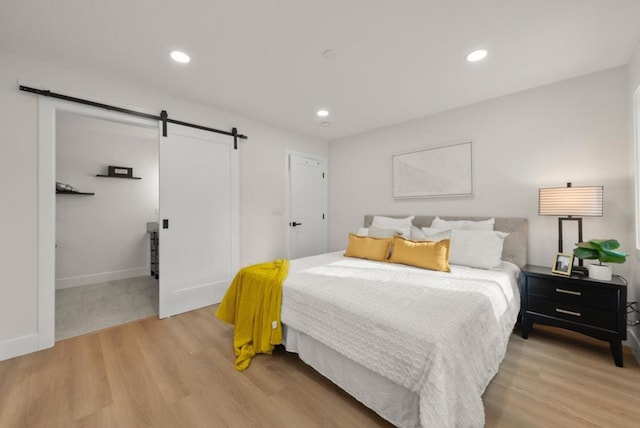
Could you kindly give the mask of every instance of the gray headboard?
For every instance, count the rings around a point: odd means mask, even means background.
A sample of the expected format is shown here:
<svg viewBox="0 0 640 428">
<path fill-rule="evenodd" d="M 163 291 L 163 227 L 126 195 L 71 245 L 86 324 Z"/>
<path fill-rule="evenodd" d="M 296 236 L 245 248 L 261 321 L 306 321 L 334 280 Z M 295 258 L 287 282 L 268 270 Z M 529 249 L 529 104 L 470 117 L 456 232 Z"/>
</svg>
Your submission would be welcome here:
<svg viewBox="0 0 640 428">
<path fill-rule="evenodd" d="M 527 264 L 528 240 L 528 222 L 526 218 L 512 217 L 495 217 L 495 223 L 494 230 L 504 232 L 509 234 L 505 239 L 503 249 L 503 254 L 502 259 L 513 263 L 521 268 Z M 415 216 L 413 223 L 416 227 L 430 227 L 435 216 Z M 461 217 L 439 216 L 445 220 L 470 220 L 475 221 L 487 219 L 491 217 Z M 364 220 L 364 227 L 368 227 L 371 225 L 374 215 L 365 215 Z M 384 216 L 395 218 L 404 218 L 409 215 L 386 215 Z"/>
</svg>

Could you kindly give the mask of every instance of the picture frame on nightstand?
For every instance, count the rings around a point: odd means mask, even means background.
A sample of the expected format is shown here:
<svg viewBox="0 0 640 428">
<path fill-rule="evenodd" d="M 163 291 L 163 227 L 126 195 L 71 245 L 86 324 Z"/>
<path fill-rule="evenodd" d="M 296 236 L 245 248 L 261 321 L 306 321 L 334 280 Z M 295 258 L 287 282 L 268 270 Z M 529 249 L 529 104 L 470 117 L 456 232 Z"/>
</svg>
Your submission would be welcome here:
<svg viewBox="0 0 640 428">
<path fill-rule="evenodd" d="M 569 276 L 571 275 L 572 268 L 573 264 L 574 256 L 573 254 L 557 253 L 556 257 L 555 257 L 553 265 L 551 269 L 553 273 Z"/>
</svg>

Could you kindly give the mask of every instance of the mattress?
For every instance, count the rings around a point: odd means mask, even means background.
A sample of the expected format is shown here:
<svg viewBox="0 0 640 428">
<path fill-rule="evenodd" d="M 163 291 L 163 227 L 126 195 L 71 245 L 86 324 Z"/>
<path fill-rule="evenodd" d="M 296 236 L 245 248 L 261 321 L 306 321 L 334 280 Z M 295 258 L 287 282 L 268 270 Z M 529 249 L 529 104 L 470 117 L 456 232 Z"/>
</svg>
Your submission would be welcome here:
<svg viewBox="0 0 640 428">
<path fill-rule="evenodd" d="M 400 427 L 425 427 L 484 426 L 484 412 L 481 396 L 505 355 L 508 339 L 516 320 L 519 304 L 517 281 L 519 270 L 513 263 L 503 262 L 500 269 L 484 270 L 452 265 L 450 273 L 436 272 L 401 265 L 343 257 L 340 251 L 291 261 L 289 274 L 284 283 L 281 317 L 285 329 L 284 342 L 286 350 L 299 353 L 301 359 L 389 421 Z"/>
</svg>

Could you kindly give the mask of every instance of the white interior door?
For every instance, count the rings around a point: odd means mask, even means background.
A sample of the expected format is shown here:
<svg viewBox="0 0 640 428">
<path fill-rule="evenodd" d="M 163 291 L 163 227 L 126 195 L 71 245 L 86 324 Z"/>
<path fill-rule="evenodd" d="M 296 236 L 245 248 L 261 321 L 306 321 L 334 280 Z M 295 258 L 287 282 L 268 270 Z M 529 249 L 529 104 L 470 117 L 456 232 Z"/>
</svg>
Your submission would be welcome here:
<svg viewBox="0 0 640 428">
<path fill-rule="evenodd" d="M 290 258 L 293 259 L 322 253 L 326 251 L 326 189 L 325 162 L 319 159 L 290 153 L 289 158 L 290 184 L 289 224 Z"/>
<path fill-rule="evenodd" d="M 168 136 L 160 136 L 160 188 L 159 295 L 159 316 L 163 318 L 220 302 L 238 267 L 238 155 L 230 137 L 184 126 L 168 124 Z"/>
</svg>

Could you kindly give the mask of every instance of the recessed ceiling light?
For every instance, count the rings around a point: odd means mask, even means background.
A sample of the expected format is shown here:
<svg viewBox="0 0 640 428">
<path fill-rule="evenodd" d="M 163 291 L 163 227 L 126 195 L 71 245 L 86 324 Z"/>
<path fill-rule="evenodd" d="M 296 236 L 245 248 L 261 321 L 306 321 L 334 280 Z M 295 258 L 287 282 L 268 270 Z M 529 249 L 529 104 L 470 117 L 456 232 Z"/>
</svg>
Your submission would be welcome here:
<svg viewBox="0 0 640 428">
<path fill-rule="evenodd" d="M 326 110 L 318 110 L 317 112 L 317 116 L 322 117 L 327 117 L 329 114 L 330 113 Z"/>
<path fill-rule="evenodd" d="M 170 54 L 171 58 L 175 61 L 181 63 L 186 63 L 190 62 L 190 57 L 186 53 L 179 51 L 172 51 Z"/>
<path fill-rule="evenodd" d="M 466 59 L 470 62 L 474 62 L 479 61 L 485 58 L 488 54 L 487 50 L 483 49 L 479 49 L 472 52 L 467 55 Z"/>
</svg>

